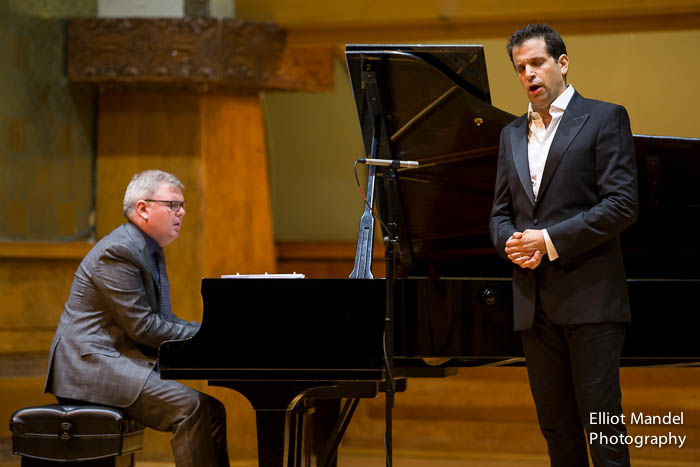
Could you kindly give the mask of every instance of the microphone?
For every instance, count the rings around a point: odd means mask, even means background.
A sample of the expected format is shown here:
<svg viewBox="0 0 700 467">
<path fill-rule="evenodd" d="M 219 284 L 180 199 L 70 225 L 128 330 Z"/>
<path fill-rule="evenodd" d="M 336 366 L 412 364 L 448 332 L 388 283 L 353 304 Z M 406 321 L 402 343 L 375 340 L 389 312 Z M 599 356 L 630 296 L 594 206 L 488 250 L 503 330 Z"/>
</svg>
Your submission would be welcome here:
<svg viewBox="0 0 700 467">
<path fill-rule="evenodd" d="M 356 162 L 368 165 L 383 166 L 389 166 L 393 168 L 414 168 L 419 166 L 419 161 L 399 160 L 382 159 L 366 158 L 359 158 Z"/>
</svg>

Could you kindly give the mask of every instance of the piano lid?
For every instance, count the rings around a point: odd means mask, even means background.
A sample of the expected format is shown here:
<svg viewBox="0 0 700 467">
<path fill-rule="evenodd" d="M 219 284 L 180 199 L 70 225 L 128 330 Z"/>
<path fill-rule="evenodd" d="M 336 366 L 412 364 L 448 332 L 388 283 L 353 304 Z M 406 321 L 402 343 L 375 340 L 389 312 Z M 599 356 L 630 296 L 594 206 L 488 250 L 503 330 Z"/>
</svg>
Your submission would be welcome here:
<svg viewBox="0 0 700 467">
<path fill-rule="evenodd" d="M 483 47 L 479 45 L 347 45 L 346 56 L 366 153 L 370 154 L 375 128 L 379 128 L 377 158 L 420 161 L 418 169 L 399 169 L 395 189 L 387 189 L 381 175 L 376 182 L 377 209 L 385 220 L 391 212 L 403 229 L 399 232 L 400 270 L 408 276 L 475 277 L 511 277 L 510 265 L 496 254 L 491 242 L 488 227 L 493 196 L 500 130 L 516 117 L 491 105 Z M 637 222 L 623 233 L 622 242 L 628 279 L 690 279 L 699 277 L 694 259 L 700 257 L 700 246 L 691 239 L 700 229 L 700 191 L 695 180 L 700 172 L 700 139 L 635 135 L 639 181 L 639 217 Z"/>
<path fill-rule="evenodd" d="M 421 164 L 419 168 L 399 171 L 398 189 L 394 197 L 386 193 L 381 178 L 376 183 L 377 206 L 381 217 L 387 219 L 388 203 L 399 202 L 399 222 L 406 230 L 399 233 L 400 267 L 404 274 L 412 276 L 435 275 L 444 276 L 510 276 L 510 266 L 498 257 L 491 243 L 488 227 L 495 177 L 495 165 L 501 128 L 516 117 L 492 106 L 483 49 L 481 45 L 458 46 L 389 45 L 347 45 L 346 56 L 366 152 L 370 154 L 377 115 L 382 124 L 378 158 L 417 160 Z M 376 87 L 377 100 L 368 97 L 372 86 Z"/>
</svg>

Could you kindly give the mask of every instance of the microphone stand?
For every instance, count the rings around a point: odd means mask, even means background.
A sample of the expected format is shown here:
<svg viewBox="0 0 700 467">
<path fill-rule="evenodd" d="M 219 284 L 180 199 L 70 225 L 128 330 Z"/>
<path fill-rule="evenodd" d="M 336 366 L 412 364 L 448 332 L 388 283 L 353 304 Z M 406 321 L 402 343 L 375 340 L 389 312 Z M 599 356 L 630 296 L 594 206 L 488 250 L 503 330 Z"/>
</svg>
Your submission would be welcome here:
<svg viewBox="0 0 700 467">
<path fill-rule="evenodd" d="M 362 78 L 366 107 L 361 110 L 362 115 L 366 112 L 373 124 L 370 162 L 366 159 L 361 162 L 370 164 L 370 175 L 374 174 L 372 170 L 374 165 L 381 164 L 384 191 L 386 196 L 386 224 L 382 223 L 385 231 L 386 291 L 386 304 L 384 326 L 385 386 L 386 405 L 385 409 L 385 435 L 386 467 L 392 467 L 392 413 L 396 388 L 394 376 L 394 297 L 396 266 L 396 260 L 400 252 L 397 232 L 402 231 L 398 223 L 401 218 L 400 211 L 400 204 L 398 200 L 394 201 L 394 195 L 397 189 L 397 168 L 402 165 L 402 161 L 390 159 L 380 161 L 376 158 L 386 155 L 390 155 L 390 142 L 384 124 L 381 103 L 381 94 L 378 87 L 375 68 L 376 64 L 368 60 L 363 66 Z M 419 165 L 414 161 L 410 162 L 403 161 L 409 168 Z M 374 186 L 374 177 L 371 177 L 373 192 Z"/>
<path fill-rule="evenodd" d="M 392 215 L 392 208 L 388 206 L 389 218 L 386 223 L 386 236 L 384 237 L 386 270 L 386 299 L 384 329 L 384 343 L 386 374 L 385 399 L 385 429 L 386 467 L 392 467 L 392 410 L 394 406 L 395 393 L 396 389 L 394 377 L 394 284 L 395 280 L 398 238 L 396 234 L 397 225 Z M 392 165 L 384 169 L 384 183 L 387 188 L 396 183 L 396 170 Z"/>
</svg>

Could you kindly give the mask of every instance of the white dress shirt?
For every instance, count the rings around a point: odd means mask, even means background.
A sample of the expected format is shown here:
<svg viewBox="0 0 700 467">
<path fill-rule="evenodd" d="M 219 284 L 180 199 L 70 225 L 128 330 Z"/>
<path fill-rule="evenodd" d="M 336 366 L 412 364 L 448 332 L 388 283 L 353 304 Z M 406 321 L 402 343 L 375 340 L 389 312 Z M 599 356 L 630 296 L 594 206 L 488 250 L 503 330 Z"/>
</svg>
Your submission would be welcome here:
<svg viewBox="0 0 700 467">
<path fill-rule="evenodd" d="M 564 92 L 555 99 L 550 106 L 549 112 L 552 118 L 546 129 L 540 115 L 532 110 L 532 104 L 529 104 L 528 113 L 529 125 L 528 148 L 528 157 L 532 186 L 535 199 L 537 198 L 544 169 L 551 144 L 565 110 L 574 94 L 574 89 L 570 83 L 566 88 Z M 552 241 L 548 234 L 546 229 L 542 229 L 549 259 L 552 261 L 558 258 L 558 254 Z"/>
</svg>

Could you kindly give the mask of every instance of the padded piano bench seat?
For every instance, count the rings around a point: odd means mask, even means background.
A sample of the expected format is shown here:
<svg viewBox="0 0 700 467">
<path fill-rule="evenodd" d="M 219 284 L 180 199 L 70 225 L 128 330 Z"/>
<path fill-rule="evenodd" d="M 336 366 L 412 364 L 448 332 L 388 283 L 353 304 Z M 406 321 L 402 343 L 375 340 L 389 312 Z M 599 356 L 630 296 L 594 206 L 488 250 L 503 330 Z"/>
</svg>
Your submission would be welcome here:
<svg viewBox="0 0 700 467">
<path fill-rule="evenodd" d="M 91 405 L 68 405 L 54 404 L 20 409 L 13 414 L 10 421 L 13 453 L 22 456 L 22 467 L 45 466 L 105 467 L 109 466 L 130 467 L 134 465 L 133 452 L 143 447 L 143 425 L 131 419 L 121 410 L 110 407 Z"/>
</svg>

